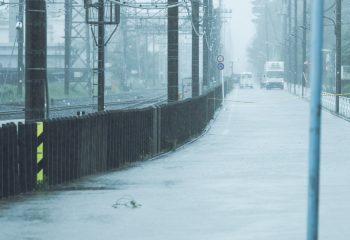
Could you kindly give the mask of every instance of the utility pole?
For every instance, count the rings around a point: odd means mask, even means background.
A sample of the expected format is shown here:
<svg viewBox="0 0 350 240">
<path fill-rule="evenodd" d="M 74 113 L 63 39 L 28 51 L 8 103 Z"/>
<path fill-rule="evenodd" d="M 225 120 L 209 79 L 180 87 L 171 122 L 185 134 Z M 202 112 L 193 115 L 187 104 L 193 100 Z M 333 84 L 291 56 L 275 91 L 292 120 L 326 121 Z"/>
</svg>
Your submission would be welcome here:
<svg viewBox="0 0 350 240">
<path fill-rule="evenodd" d="M 25 23 L 25 67 L 25 121 L 31 121 L 45 118 L 45 83 L 47 80 L 47 29 L 46 8 L 46 4 L 45 0 L 26 0 Z"/>
<path fill-rule="evenodd" d="M 342 64 L 341 55 L 342 41 L 341 43 L 342 28 L 341 24 L 342 16 L 342 11 L 341 13 L 342 7 L 342 0 L 336 0 L 336 50 L 336 113 L 339 113 L 339 99 L 341 92 L 341 68 Z"/>
<path fill-rule="evenodd" d="M 128 77 L 128 38 L 127 23 L 126 18 L 123 18 L 123 20 L 121 23 L 121 29 L 123 37 L 123 56 L 124 58 L 122 70 L 123 71 L 122 76 L 122 85 L 124 89 L 126 89 Z"/>
<path fill-rule="evenodd" d="M 296 94 L 296 88 L 298 72 L 298 0 L 294 0 L 294 37 L 294 52 L 293 50 L 294 58 L 294 72 L 293 77 L 294 77 L 293 81 L 294 85 L 294 94 Z"/>
<path fill-rule="evenodd" d="M 152 36 L 152 86 L 155 87 L 156 83 L 156 75 L 155 70 L 156 66 L 155 59 L 155 34 L 153 31 Z"/>
<path fill-rule="evenodd" d="M 289 91 L 291 91 L 291 87 L 292 77 L 293 76 L 292 71 L 292 54 L 293 52 L 291 40 L 292 26 L 291 15 L 292 17 L 292 4 L 291 0 L 288 0 L 288 37 L 287 35 L 288 43 L 288 79 Z"/>
<path fill-rule="evenodd" d="M 209 43 L 208 39 L 209 33 L 209 10 L 208 6 L 209 0 L 203 0 L 203 7 L 204 11 L 203 24 L 204 33 L 203 40 L 203 88 L 205 91 L 208 86 L 208 82 L 209 74 L 208 76 L 209 66 Z"/>
<path fill-rule="evenodd" d="M 72 4 L 71 0 L 65 0 L 65 73 L 64 86 L 64 90 L 65 96 L 69 96 L 69 86 L 72 75 L 72 68 L 71 51 L 71 47 L 72 27 Z"/>
<path fill-rule="evenodd" d="M 174 7 L 168 8 L 168 103 L 178 101 L 178 76 L 179 62 L 178 58 L 179 52 L 179 48 L 178 44 L 179 40 L 179 30 L 178 15 L 179 11 L 178 10 L 178 6 Z M 178 0 L 168 0 L 168 5 L 170 6 L 178 4 Z"/>
<path fill-rule="evenodd" d="M 283 26 L 282 33 L 282 54 L 285 67 L 285 71 L 287 72 L 288 64 L 287 66 L 288 58 L 288 52 L 287 45 L 288 47 L 287 34 L 287 12 L 286 8 L 287 4 L 287 0 L 283 0 L 282 5 L 282 22 Z M 283 79 L 288 80 L 288 77 L 286 73 Z"/>
<path fill-rule="evenodd" d="M 302 29 L 303 29 L 302 52 L 302 70 L 303 68 L 302 75 L 302 82 L 301 80 L 302 86 L 302 96 L 303 98 L 305 94 L 304 92 L 306 83 L 305 79 L 306 73 L 306 64 L 305 66 L 306 58 L 306 51 L 307 25 L 307 0 L 303 0 L 303 25 Z"/>
<path fill-rule="evenodd" d="M 269 37 L 268 20 L 268 1 L 265 1 L 265 39 L 266 55 L 266 62 L 269 61 L 270 61 L 269 46 Z"/>
<path fill-rule="evenodd" d="M 104 69 L 105 65 L 104 54 L 105 47 L 104 38 L 105 34 L 104 21 L 104 0 L 99 0 L 98 3 L 98 55 L 98 111 L 104 111 L 104 91 L 105 79 Z"/>
<path fill-rule="evenodd" d="M 192 97 L 195 97 L 199 96 L 199 0 L 193 0 L 192 3 L 192 21 L 194 26 L 192 28 Z"/>
<path fill-rule="evenodd" d="M 213 79 L 213 75 L 215 70 L 213 72 L 213 65 L 214 67 L 213 60 L 213 45 L 214 47 L 213 40 L 214 39 L 213 32 L 213 24 L 214 20 L 213 9 L 213 0 L 208 0 L 208 35 L 209 51 L 208 58 L 209 56 L 208 65 L 208 81 L 209 85 L 211 83 Z"/>
<path fill-rule="evenodd" d="M 24 0 L 19 0 L 18 17 L 17 26 L 16 24 L 17 31 L 18 51 L 18 55 L 17 74 L 18 79 L 17 86 L 17 94 L 20 98 L 23 94 L 23 84 L 24 72 L 23 53 L 23 43 L 24 39 L 23 32 L 23 24 L 24 4 Z"/>
</svg>

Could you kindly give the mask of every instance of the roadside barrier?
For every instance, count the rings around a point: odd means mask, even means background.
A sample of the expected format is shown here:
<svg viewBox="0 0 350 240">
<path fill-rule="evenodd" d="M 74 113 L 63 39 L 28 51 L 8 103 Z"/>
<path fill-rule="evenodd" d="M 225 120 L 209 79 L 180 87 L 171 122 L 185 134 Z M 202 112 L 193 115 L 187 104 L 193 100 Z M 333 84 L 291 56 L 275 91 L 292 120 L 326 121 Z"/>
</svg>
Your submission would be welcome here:
<svg viewBox="0 0 350 240">
<path fill-rule="evenodd" d="M 117 110 L 94 113 L 81 116 L 50 119 L 36 122 L 21 123 L 17 125 L 13 123 L 2 125 L 0 129 L 0 199 L 5 198 L 32 191 L 40 187 L 44 187 L 71 182 L 82 177 L 119 168 L 129 163 L 148 159 L 158 154 L 170 151 L 201 134 L 214 115 L 216 111 L 222 104 L 222 87 L 218 85 L 215 89 L 201 96 L 173 103 L 139 109 L 127 110 Z M 228 93 L 233 87 L 232 83 L 225 82 L 225 92 Z"/>
<path fill-rule="evenodd" d="M 350 93 L 335 94 L 333 93 L 326 92 L 322 92 L 322 105 L 323 107 L 331 112 L 335 113 L 336 109 L 336 97 L 339 96 L 339 111 L 338 116 L 342 117 L 348 120 L 350 119 Z M 295 94 L 299 96 L 301 96 L 302 91 L 302 87 L 300 85 L 296 85 L 296 89 Z M 309 88 L 304 88 L 304 93 L 305 93 L 304 97 L 308 100 L 310 95 L 309 91 Z M 294 93 L 293 89 L 291 92 Z"/>
</svg>

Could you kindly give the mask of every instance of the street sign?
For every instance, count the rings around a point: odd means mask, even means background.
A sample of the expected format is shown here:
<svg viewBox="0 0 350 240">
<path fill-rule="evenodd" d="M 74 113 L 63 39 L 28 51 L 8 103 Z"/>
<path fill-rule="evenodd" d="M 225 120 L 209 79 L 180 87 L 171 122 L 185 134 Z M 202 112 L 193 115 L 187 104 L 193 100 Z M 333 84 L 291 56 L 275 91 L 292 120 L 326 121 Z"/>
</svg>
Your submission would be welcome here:
<svg viewBox="0 0 350 240">
<path fill-rule="evenodd" d="M 222 64 L 221 62 L 217 64 L 217 66 L 218 70 L 222 71 L 225 67 L 223 63 Z"/>
<path fill-rule="evenodd" d="M 224 56 L 222 55 L 218 55 L 217 57 L 217 61 L 220 63 L 224 62 Z"/>
</svg>

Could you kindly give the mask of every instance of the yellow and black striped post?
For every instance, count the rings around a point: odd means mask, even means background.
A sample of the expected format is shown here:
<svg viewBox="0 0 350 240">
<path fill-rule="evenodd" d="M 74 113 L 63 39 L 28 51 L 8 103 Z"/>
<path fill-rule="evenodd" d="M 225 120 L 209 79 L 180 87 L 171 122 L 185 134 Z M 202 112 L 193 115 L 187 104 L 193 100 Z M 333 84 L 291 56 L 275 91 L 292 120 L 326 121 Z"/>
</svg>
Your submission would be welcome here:
<svg viewBox="0 0 350 240">
<path fill-rule="evenodd" d="M 44 170 L 43 166 L 44 156 L 44 151 L 43 134 L 44 126 L 43 122 L 38 122 L 36 123 L 37 127 L 37 153 L 36 157 L 37 167 L 37 171 L 36 180 L 37 184 L 43 183 L 44 179 Z"/>
</svg>

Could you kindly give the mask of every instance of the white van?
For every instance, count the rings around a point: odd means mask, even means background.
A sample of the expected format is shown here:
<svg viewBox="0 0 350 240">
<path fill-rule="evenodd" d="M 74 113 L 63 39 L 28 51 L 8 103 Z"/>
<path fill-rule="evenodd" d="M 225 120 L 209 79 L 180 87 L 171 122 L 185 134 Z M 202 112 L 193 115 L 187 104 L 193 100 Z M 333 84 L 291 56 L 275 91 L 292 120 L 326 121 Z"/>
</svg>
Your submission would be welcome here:
<svg viewBox="0 0 350 240">
<path fill-rule="evenodd" d="M 240 79 L 240 88 L 253 88 L 253 74 L 250 72 L 243 72 L 242 74 L 241 72 Z"/>
</svg>

